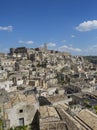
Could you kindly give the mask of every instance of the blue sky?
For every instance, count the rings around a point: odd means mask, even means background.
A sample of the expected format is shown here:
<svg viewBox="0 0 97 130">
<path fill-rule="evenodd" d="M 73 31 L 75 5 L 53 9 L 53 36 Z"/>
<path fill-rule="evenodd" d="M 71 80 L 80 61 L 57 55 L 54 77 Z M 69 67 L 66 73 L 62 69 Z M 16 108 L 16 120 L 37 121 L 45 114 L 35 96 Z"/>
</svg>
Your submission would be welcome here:
<svg viewBox="0 0 97 130">
<path fill-rule="evenodd" d="M 3 52 L 8 52 L 9 48 L 13 47 L 17 47 L 24 46 L 30 48 L 39 47 L 46 43 L 48 44 L 48 48 L 51 49 L 55 49 L 61 51 L 67 51 L 74 55 L 97 55 L 97 0 L 0 0 L 0 51 Z"/>
</svg>

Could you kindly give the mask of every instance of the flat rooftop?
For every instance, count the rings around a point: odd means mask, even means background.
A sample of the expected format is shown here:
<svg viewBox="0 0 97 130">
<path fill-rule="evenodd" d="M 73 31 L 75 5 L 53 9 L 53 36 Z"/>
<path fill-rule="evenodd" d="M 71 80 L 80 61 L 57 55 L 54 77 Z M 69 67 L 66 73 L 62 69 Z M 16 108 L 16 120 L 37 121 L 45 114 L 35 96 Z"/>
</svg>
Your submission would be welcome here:
<svg viewBox="0 0 97 130">
<path fill-rule="evenodd" d="M 55 108 L 51 106 L 41 106 L 39 110 L 40 112 L 40 117 L 43 122 L 54 121 L 60 121 L 60 118 Z"/>
</svg>

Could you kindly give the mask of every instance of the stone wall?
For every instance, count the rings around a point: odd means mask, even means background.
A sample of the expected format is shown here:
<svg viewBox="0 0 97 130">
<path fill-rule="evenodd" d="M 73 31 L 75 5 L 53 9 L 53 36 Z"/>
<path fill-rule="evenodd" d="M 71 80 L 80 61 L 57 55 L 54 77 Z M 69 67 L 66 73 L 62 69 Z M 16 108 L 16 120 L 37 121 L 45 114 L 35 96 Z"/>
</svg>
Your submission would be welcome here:
<svg viewBox="0 0 97 130">
<path fill-rule="evenodd" d="M 59 122 L 50 122 L 46 123 L 40 122 L 40 130 L 67 130 L 65 126 L 65 123 L 61 121 L 57 121 Z"/>
<path fill-rule="evenodd" d="M 17 127 L 15 126 L 20 126 L 19 119 L 23 118 L 24 120 L 24 125 L 29 125 L 32 121 L 36 112 L 38 108 L 38 103 L 30 105 L 24 102 L 21 102 L 15 105 L 11 108 L 10 109 L 6 109 L 5 112 L 7 113 L 8 119 L 9 121 L 10 119 L 10 127 L 15 127 L 13 126 Z"/>
</svg>

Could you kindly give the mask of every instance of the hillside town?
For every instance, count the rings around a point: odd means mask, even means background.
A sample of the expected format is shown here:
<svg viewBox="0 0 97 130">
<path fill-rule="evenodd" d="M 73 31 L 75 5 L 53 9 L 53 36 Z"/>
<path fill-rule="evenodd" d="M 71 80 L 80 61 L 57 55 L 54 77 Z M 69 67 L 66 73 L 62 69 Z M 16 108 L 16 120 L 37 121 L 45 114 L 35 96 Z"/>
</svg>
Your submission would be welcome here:
<svg viewBox="0 0 97 130">
<path fill-rule="evenodd" d="M 9 53 L 5 54 L 6 53 L 0 53 L 0 130 L 97 130 L 97 64 L 92 63 L 82 56 L 74 56 L 67 52 L 63 52 L 55 50 L 49 50 L 46 43 L 44 46 L 39 48 L 25 48 L 27 47 L 10 48 Z"/>
</svg>

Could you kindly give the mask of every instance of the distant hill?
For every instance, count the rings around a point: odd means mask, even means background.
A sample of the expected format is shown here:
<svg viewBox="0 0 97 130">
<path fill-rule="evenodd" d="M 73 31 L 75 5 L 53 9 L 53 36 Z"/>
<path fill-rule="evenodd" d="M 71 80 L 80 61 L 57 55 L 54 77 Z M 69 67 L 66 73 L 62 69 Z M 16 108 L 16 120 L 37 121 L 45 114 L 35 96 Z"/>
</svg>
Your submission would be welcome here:
<svg viewBox="0 0 97 130">
<path fill-rule="evenodd" d="M 97 56 L 83 56 L 84 59 L 89 61 L 90 62 L 94 64 L 97 64 Z"/>
</svg>

